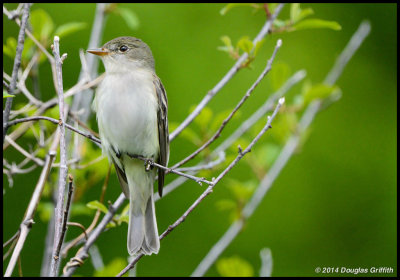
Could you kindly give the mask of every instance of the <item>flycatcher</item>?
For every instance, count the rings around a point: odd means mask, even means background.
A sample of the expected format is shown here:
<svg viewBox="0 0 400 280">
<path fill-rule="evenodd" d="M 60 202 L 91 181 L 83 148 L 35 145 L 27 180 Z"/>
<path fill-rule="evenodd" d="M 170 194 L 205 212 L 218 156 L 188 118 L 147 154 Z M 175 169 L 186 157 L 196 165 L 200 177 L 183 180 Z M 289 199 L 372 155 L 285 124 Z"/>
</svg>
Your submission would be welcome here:
<svg viewBox="0 0 400 280">
<path fill-rule="evenodd" d="M 148 169 L 142 160 L 133 158 L 129 155 L 139 155 L 153 160 L 163 166 L 167 166 L 169 155 L 169 138 L 167 114 L 167 96 L 161 81 L 155 72 L 153 55 L 148 45 L 139 39 L 132 37 L 119 37 L 107 42 L 101 49 L 91 49 L 87 52 L 100 56 L 105 66 L 105 78 L 98 87 L 93 103 L 93 108 L 96 112 L 99 131 L 103 152 L 109 159 L 114 164 L 122 190 L 129 201 L 129 221 L 127 241 L 128 254 L 133 255 L 141 252 L 147 255 L 158 253 L 160 245 L 156 220 L 153 193 L 153 185 L 156 175 L 156 169 Z M 161 197 L 164 183 L 165 170 L 158 169 L 158 191 Z"/>
</svg>

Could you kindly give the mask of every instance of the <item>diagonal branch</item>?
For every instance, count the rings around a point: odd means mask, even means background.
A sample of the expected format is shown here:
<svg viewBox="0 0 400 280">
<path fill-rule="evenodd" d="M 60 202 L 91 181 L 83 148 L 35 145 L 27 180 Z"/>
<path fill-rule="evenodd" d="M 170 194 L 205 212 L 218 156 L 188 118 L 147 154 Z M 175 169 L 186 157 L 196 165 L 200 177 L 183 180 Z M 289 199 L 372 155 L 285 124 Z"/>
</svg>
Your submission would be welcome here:
<svg viewBox="0 0 400 280">
<path fill-rule="evenodd" d="M 21 62 L 22 52 L 24 47 L 25 35 L 25 30 L 28 20 L 29 15 L 29 11 L 31 4 L 26 2 L 24 5 L 23 12 L 20 29 L 18 37 L 18 43 L 13 68 L 11 80 L 8 90 L 8 94 L 13 95 L 17 84 L 18 72 Z M 5 108 L 3 112 L 3 144 L 4 142 L 5 136 L 7 132 L 7 127 L 6 125 L 9 119 L 9 115 L 12 107 L 13 97 L 9 97 L 6 101 Z"/>
</svg>

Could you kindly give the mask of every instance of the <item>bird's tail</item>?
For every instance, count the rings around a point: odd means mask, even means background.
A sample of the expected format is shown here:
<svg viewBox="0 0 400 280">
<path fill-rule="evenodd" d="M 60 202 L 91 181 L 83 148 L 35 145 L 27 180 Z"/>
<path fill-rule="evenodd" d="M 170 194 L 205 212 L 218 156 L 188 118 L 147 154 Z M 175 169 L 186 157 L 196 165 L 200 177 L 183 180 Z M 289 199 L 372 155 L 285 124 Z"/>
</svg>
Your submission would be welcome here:
<svg viewBox="0 0 400 280">
<path fill-rule="evenodd" d="M 144 213 L 141 208 L 134 205 L 135 201 L 131 196 L 130 202 L 130 206 L 128 234 L 127 243 L 128 251 L 130 255 L 134 255 L 141 252 L 146 255 L 150 255 L 153 253 L 157 254 L 159 250 L 160 246 L 156 218 L 155 213 L 155 209 L 153 197 L 153 191 L 148 198 Z"/>
</svg>

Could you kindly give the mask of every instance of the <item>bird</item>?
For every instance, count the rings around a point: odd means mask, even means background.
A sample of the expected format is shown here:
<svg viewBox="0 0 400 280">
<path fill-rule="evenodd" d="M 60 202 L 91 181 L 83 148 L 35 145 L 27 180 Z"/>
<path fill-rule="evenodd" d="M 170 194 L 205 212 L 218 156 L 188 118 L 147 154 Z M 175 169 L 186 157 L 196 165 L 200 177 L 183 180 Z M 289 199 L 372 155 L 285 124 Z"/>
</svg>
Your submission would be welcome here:
<svg viewBox="0 0 400 280">
<path fill-rule="evenodd" d="M 127 247 L 129 255 L 135 255 L 142 253 L 146 255 L 157 254 L 160 248 L 153 193 L 153 184 L 158 174 L 158 192 L 161 198 L 164 184 L 165 169 L 150 167 L 135 155 L 142 157 L 166 167 L 169 159 L 168 102 L 165 89 L 160 79 L 156 74 L 154 58 L 149 46 L 140 39 L 128 36 L 116 38 L 106 43 L 101 48 L 86 50 L 90 53 L 100 57 L 105 67 L 105 76 L 96 91 L 92 106 L 96 116 L 103 153 L 115 167 L 117 176 L 123 192 L 129 200 L 129 217 L 127 241 Z"/>
</svg>

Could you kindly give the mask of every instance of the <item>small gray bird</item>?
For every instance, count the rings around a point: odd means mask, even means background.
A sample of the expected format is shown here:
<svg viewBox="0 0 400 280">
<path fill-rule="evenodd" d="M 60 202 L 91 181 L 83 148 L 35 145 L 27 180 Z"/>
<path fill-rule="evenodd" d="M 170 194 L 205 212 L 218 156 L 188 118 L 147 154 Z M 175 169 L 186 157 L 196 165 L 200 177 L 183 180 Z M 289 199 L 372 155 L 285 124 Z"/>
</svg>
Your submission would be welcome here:
<svg viewBox="0 0 400 280">
<path fill-rule="evenodd" d="M 105 78 L 98 87 L 92 108 L 96 111 L 99 131 L 103 152 L 115 166 L 120 184 L 125 195 L 130 201 L 127 246 L 130 256 L 141 252 L 147 255 L 158 252 L 160 247 L 153 196 L 153 185 L 156 175 L 156 169 L 146 169 L 143 161 L 132 157 L 129 155 L 139 155 L 153 160 L 163 166 L 167 166 L 169 155 L 169 138 L 167 114 L 167 97 L 164 87 L 155 72 L 153 55 L 148 45 L 139 39 L 132 37 L 118 37 L 108 42 L 100 49 L 91 49 L 87 52 L 100 56 L 105 66 Z M 158 191 L 161 197 L 164 183 L 165 170 L 158 168 Z"/>
</svg>

